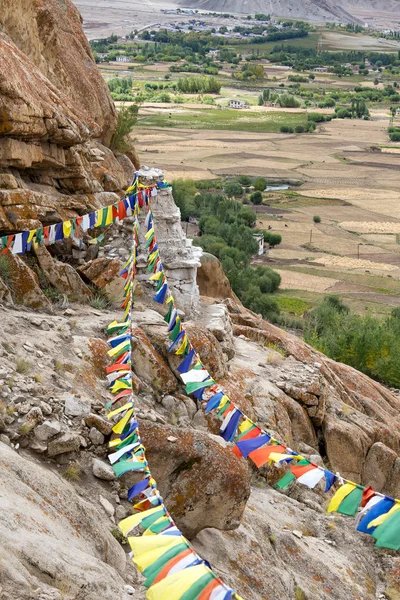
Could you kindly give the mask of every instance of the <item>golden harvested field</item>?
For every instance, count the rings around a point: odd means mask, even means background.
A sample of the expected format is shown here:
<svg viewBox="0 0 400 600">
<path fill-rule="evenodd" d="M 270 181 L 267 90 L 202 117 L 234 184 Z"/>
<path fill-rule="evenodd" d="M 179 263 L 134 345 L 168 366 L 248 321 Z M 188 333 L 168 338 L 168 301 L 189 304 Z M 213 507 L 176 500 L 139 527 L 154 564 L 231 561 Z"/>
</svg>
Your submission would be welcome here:
<svg viewBox="0 0 400 600">
<path fill-rule="evenodd" d="M 396 153 L 378 152 L 376 148 L 387 146 L 389 118 L 383 110 L 374 112 L 372 121 L 335 120 L 324 124 L 312 135 L 185 129 L 146 128 L 138 126 L 137 135 L 143 163 L 150 166 L 162 165 L 169 180 L 177 178 L 207 179 L 242 174 L 267 177 L 271 181 L 296 181 L 304 183 L 290 192 L 264 193 L 264 214 L 258 213 L 257 227 L 282 234 L 282 244 L 254 262 L 278 269 L 282 277 L 282 288 L 301 294 L 312 293 L 318 297 L 330 292 L 338 293 L 358 311 L 371 310 L 380 314 L 400 304 L 400 246 L 395 235 L 400 229 L 400 156 Z M 312 219 L 316 215 L 321 216 L 321 223 L 315 224 Z M 391 144 L 392 149 L 400 149 L 400 144 Z M 148 107 L 146 111 L 161 110 Z M 310 268 L 314 273 L 303 273 Z"/>
</svg>

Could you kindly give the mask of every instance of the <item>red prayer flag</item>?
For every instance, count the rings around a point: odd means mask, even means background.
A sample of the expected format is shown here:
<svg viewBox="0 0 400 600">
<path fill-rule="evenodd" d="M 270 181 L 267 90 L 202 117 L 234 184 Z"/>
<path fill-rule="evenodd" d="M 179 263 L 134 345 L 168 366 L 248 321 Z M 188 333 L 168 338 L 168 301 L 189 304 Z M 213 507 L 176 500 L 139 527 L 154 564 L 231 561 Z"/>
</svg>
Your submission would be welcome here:
<svg viewBox="0 0 400 600">
<path fill-rule="evenodd" d="M 311 464 L 309 465 L 293 466 L 291 467 L 291 471 L 296 478 L 300 477 L 308 472 L 317 468 L 315 465 Z"/>
<path fill-rule="evenodd" d="M 376 494 L 372 487 L 370 486 L 369 486 L 365 488 L 363 492 L 361 504 L 361 507 L 365 507 L 371 498 L 375 496 Z"/>
<path fill-rule="evenodd" d="M 249 455 L 249 456 L 256 466 L 259 468 L 268 462 L 271 453 L 277 453 L 281 454 L 286 451 L 287 447 L 282 445 L 270 445 L 253 451 Z"/>
</svg>

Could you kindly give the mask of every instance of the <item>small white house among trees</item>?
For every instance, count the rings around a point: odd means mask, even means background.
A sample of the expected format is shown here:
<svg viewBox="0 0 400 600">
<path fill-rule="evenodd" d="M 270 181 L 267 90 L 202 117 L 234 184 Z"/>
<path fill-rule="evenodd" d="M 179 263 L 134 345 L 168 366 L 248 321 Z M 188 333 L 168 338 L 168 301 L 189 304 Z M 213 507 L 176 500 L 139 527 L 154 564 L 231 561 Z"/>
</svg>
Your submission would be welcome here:
<svg viewBox="0 0 400 600">
<path fill-rule="evenodd" d="M 247 107 L 249 107 L 248 106 L 247 102 L 239 100 L 230 100 L 230 105 L 229 103 L 230 108 L 239 109 L 243 109 Z"/>
</svg>

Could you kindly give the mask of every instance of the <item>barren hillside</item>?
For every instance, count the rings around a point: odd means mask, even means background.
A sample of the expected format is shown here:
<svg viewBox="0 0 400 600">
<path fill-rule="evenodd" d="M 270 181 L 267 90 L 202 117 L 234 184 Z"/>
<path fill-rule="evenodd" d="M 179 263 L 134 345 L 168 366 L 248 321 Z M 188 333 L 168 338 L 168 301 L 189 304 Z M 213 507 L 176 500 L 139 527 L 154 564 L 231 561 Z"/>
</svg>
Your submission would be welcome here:
<svg viewBox="0 0 400 600">
<path fill-rule="evenodd" d="M 181 0 L 181 6 L 221 12 L 248 13 L 264 12 L 272 15 L 299 18 L 304 18 L 308 20 L 323 21 L 358 22 L 361 15 L 364 17 L 367 13 L 385 13 L 397 13 L 400 4 L 398 0 L 362 0 L 340 0 L 336 3 L 332 0 L 246 0 Z"/>
</svg>

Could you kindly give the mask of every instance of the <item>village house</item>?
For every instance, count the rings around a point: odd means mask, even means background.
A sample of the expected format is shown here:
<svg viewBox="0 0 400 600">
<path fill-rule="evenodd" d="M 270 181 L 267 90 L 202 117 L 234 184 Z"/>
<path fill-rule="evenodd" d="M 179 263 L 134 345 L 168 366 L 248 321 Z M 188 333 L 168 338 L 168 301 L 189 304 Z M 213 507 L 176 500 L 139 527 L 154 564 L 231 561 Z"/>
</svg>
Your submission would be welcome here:
<svg viewBox="0 0 400 600">
<path fill-rule="evenodd" d="M 116 57 L 116 62 L 124 63 L 128 63 L 131 62 L 131 58 L 127 56 L 126 56 L 121 55 Z"/>
<path fill-rule="evenodd" d="M 246 101 L 236 100 L 230 100 L 230 105 L 229 103 L 230 108 L 239 109 L 243 109 L 247 107 L 248 107 L 248 105 Z"/>
</svg>

